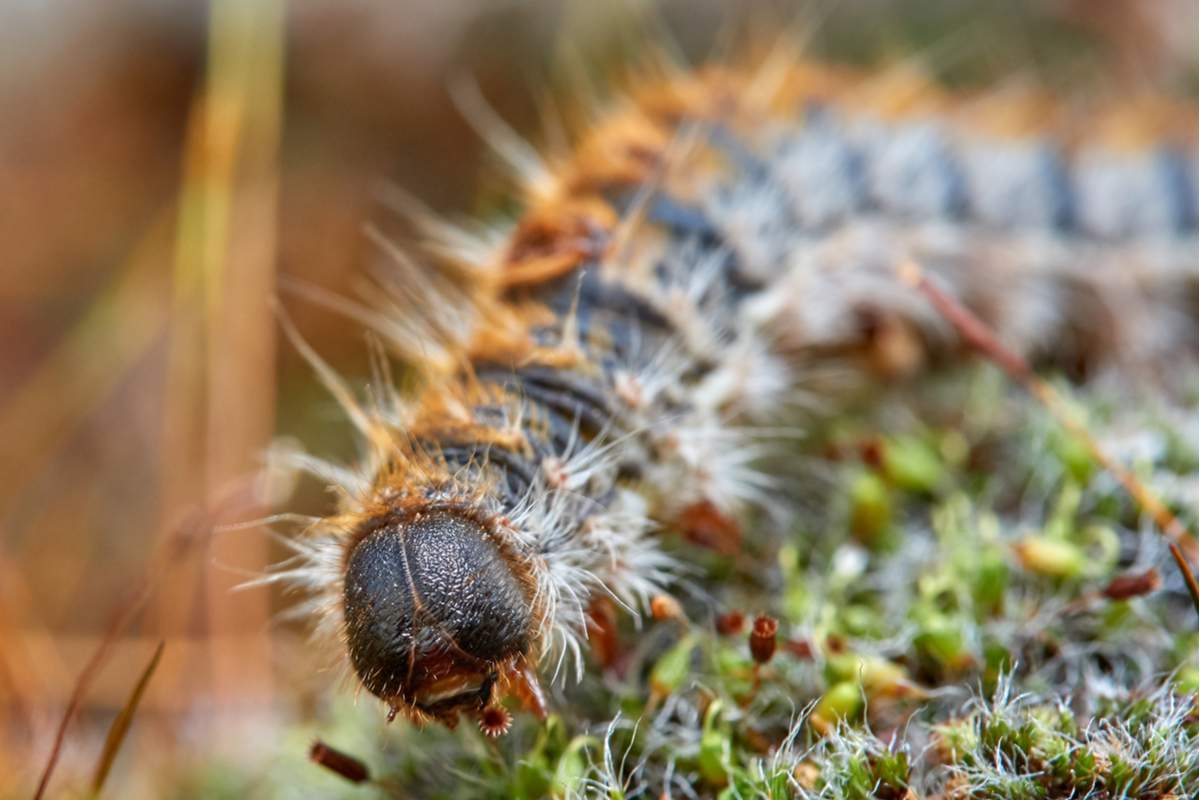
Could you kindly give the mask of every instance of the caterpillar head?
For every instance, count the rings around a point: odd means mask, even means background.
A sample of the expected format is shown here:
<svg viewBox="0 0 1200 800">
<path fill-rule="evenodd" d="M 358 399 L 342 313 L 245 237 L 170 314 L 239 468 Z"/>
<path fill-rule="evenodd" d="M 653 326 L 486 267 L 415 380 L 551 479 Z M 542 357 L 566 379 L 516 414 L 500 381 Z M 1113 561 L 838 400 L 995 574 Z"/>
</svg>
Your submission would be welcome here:
<svg viewBox="0 0 1200 800">
<path fill-rule="evenodd" d="M 343 600 L 346 642 L 350 660 L 363 685 L 393 708 L 418 719 L 431 717 L 453 725 L 461 711 L 478 714 L 491 703 L 497 686 L 508 687 L 516 676 L 529 676 L 523 662 L 531 646 L 533 618 L 529 589 L 519 562 L 502 546 L 488 526 L 465 510 L 447 508 L 373 520 L 347 556 Z"/>
</svg>

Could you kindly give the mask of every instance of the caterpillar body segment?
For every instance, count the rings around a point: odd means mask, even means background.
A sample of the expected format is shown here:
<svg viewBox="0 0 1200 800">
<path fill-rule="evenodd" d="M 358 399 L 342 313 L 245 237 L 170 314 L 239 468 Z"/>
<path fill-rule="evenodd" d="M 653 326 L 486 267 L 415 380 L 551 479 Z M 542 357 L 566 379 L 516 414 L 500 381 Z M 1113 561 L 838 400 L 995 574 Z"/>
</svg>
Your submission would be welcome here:
<svg viewBox="0 0 1200 800">
<path fill-rule="evenodd" d="M 590 607 L 604 597 L 636 613 L 675 581 L 681 569 L 660 547 L 656 532 L 671 527 L 719 549 L 735 549 L 741 515 L 770 496 L 773 481 L 756 466 L 766 447 L 753 428 L 780 422 L 807 396 L 837 399 L 814 365 L 839 364 L 862 384 L 915 374 L 927 360 L 954 353 L 952 332 L 898 276 L 900 266 L 914 261 L 976 312 L 1014 349 L 1086 372 L 1105 365 L 1154 372 L 1176 357 L 1194 358 L 1197 207 L 1195 110 L 1158 107 L 1132 120 L 1114 111 L 1071 118 L 1041 97 L 1005 94 L 956 99 L 900 71 L 873 77 L 778 58 L 754 70 L 702 69 L 641 85 L 597 121 L 564 162 L 548 165 L 518 159 L 526 178 L 525 211 L 512 229 L 488 242 L 442 242 L 460 264 L 431 272 L 399 256 L 375 309 L 355 311 L 424 376 L 414 395 L 401 398 L 385 379 L 369 404 L 340 391 L 366 440 L 364 458 L 353 470 L 305 460 L 339 487 L 343 507 L 294 543 L 302 563 L 278 575 L 310 589 L 321 628 L 338 639 L 362 685 L 400 714 L 454 724 L 461 713 L 482 715 L 504 694 L 516 694 L 537 714 L 546 710 L 538 680 L 582 670 Z"/>
</svg>

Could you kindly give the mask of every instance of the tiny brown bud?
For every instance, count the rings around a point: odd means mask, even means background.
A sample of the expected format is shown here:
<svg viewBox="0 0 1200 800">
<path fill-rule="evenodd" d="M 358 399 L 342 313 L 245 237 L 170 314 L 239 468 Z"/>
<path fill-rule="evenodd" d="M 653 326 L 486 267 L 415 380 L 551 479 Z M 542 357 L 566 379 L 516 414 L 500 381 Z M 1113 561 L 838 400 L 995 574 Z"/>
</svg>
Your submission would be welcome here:
<svg viewBox="0 0 1200 800">
<path fill-rule="evenodd" d="M 718 616 L 715 623 L 718 633 L 725 636 L 738 635 L 744 630 L 745 622 L 744 614 L 738 611 L 729 611 Z"/>
<path fill-rule="evenodd" d="M 1113 578 L 1103 591 L 1103 595 L 1112 600 L 1123 600 L 1148 594 L 1158 589 L 1161 584 L 1161 577 L 1156 568 L 1150 568 L 1144 572 L 1120 575 Z"/>
<path fill-rule="evenodd" d="M 832 441 L 825 443 L 821 451 L 821 457 L 827 460 L 837 462 L 842 461 L 845 457 L 843 450 L 837 443 Z"/>
<path fill-rule="evenodd" d="M 508 732 L 513 720 L 511 713 L 501 705 L 491 705 L 484 708 L 480 713 L 478 722 L 480 730 L 487 736 L 491 738 L 496 738 Z"/>
<path fill-rule="evenodd" d="M 683 615 L 681 606 L 676 599 L 666 594 L 659 594 L 651 599 L 650 608 L 651 613 L 654 619 L 660 621 L 675 619 L 681 619 Z"/>
<path fill-rule="evenodd" d="M 826 638 L 826 647 L 829 653 L 834 654 L 843 653 L 846 649 L 846 643 L 844 638 L 837 634 L 830 633 Z"/>
<path fill-rule="evenodd" d="M 860 443 L 859 448 L 859 454 L 862 461 L 865 465 L 874 469 L 882 468 L 884 460 L 883 443 L 879 438 L 871 438 Z"/>
<path fill-rule="evenodd" d="M 807 789 L 812 789 L 816 786 L 821 774 L 820 769 L 810 761 L 804 761 L 797 764 L 793 770 L 793 776 L 801 786 Z"/>
<path fill-rule="evenodd" d="M 700 500 L 683 508 L 673 526 L 689 541 L 719 553 L 729 555 L 735 554 L 740 551 L 742 534 L 741 528 L 736 519 L 720 509 L 710 500 Z"/>
<path fill-rule="evenodd" d="M 761 732 L 750 727 L 746 727 L 739 730 L 739 735 L 744 739 L 746 744 L 755 751 L 762 755 L 768 755 L 775 749 L 776 743 L 769 737 Z"/>
<path fill-rule="evenodd" d="M 317 739 L 312 745 L 309 752 L 309 757 L 311 761 L 335 773 L 352 783 L 359 784 L 370 780 L 369 770 L 365 764 L 356 758 L 340 751 Z"/>
<path fill-rule="evenodd" d="M 808 641 L 804 639 L 792 639 L 787 641 L 784 645 L 788 652 L 798 659 L 805 660 L 811 660 L 814 655 L 813 645 Z"/>
<path fill-rule="evenodd" d="M 756 663 L 765 664 L 773 657 L 776 647 L 776 636 L 778 628 L 778 622 L 774 618 L 763 615 L 755 619 L 749 640 L 751 653 Z"/>
</svg>

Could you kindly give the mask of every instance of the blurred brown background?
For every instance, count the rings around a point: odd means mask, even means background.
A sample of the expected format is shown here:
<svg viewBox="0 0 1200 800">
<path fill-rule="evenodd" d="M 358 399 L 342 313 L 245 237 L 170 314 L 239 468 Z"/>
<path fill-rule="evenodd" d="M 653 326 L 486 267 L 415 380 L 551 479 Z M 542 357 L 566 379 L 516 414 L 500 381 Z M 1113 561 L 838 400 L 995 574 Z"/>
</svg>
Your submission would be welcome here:
<svg viewBox="0 0 1200 800">
<path fill-rule="evenodd" d="M 32 785 L 81 670 L 123 608 L 132 613 L 90 686 L 66 741 L 60 786 L 94 763 L 106 725 L 123 704 L 159 640 L 167 644 L 127 747 L 140 753 L 121 778 L 146 791 L 146 774 L 222 749 L 253 761 L 255 734 L 315 713 L 336 677 L 305 647 L 303 628 L 276 620 L 287 601 L 262 588 L 232 594 L 231 588 L 285 555 L 260 528 L 205 535 L 209 527 L 266 513 L 249 480 L 273 438 L 296 436 L 321 455 L 351 457 L 354 447 L 336 411 L 292 347 L 279 343 L 271 301 L 281 274 L 345 294 L 372 253 L 362 225 L 387 220 L 378 192 L 389 181 L 440 210 L 471 213 L 488 170 L 485 148 L 451 103 L 447 86 L 456 76 L 473 75 L 492 104 L 518 129 L 538 139 L 546 89 L 562 82 L 561 64 L 599 64 L 598 56 L 637 49 L 632 29 L 670 28 L 683 52 L 701 57 L 727 28 L 763 13 L 741 3 L 643 3 L 309 0 L 158 0 L 20 2 L 0 2 L 0 744 L 0 797 Z M 825 21 L 813 47 L 846 58 L 961 40 L 977 56 L 970 68 L 981 75 L 1105 64 L 1109 78 L 1194 86 L 1195 7 L 1187 2 L 858 3 L 759 4 L 785 16 Z M 357 325 L 285 296 L 281 299 L 307 339 L 354 382 L 363 376 L 366 348 Z M 319 486 L 302 484 L 287 507 L 320 513 L 327 501 Z M 147 575 L 146 604 L 131 610 Z"/>
</svg>

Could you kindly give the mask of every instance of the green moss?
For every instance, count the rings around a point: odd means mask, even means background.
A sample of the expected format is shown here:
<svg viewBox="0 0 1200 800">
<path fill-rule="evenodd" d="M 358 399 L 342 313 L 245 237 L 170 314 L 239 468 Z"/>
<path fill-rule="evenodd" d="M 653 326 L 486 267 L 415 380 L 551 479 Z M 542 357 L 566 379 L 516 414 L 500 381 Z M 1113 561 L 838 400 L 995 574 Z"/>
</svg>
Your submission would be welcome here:
<svg viewBox="0 0 1200 800">
<path fill-rule="evenodd" d="M 358 751 L 390 786 L 421 786 L 428 796 L 624 797 L 692 786 L 702 797 L 902 798 L 908 790 L 947 797 L 1020 798 L 1083 796 L 1093 787 L 1124 795 L 1195 794 L 1197 644 L 1192 607 L 1160 538 L 1146 533 L 1119 484 L 1076 460 L 1039 407 L 995 380 L 974 378 L 949 388 L 946 417 L 922 408 L 920 428 L 873 430 L 870 416 L 832 423 L 834 439 L 883 442 L 883 459 L 874 464 L 840 461 L 820 507 L 807 510 L 802 527 L 782 535 L 765 521 L 749 527 L 739 559 L 722 558 L 680 540 L 671 542 L 713 596 L 703 603 L 681 596 L 691 625 L 666 622 L 624 629 L 621 671 L 605 675 L 593 664 L 580 686 L 568 685 L 545 726 L 520 714 L 510 735 L 491 743 L 465 724 L 456 732 L 395 725 Z M 711 622 L 718 609 L 779 617 L 779 648 L 770 663 L 756 667 L 749 655 L 747 633 L 722 636 Z M 1164 575 L 1163 589 L 1115 603 L 1099 593 L 1115 575 L 1153 565 Z M 1160 456 L 1141 465 L 1148 482 L 1196 460 L 1181 456 L 1169 425 L 1151 425 L 1138 413 L 1142 435 L 1161 438 Z M 1095 436 L 1129 425 L 1118 405 L 1080 400 Z M 911 748 L 932 739 L 936 755 L 914 759 Z M 992 700 L 971 699 L 980 686 Z"/>
</svg>

